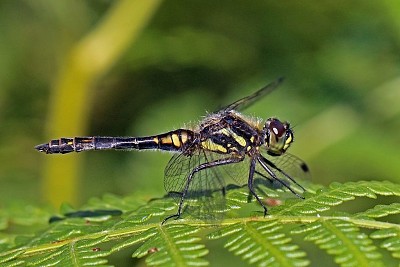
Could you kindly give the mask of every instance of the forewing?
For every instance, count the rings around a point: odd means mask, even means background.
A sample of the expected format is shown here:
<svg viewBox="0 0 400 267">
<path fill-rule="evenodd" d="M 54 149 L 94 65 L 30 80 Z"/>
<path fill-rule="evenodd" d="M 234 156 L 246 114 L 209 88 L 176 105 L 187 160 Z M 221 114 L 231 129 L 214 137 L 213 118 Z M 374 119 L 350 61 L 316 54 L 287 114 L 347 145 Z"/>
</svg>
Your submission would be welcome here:
<svg viewBox="0 0 400 267">
<path fill-rule="evenodd" d="M 282 77 L 269 84 L 260 89 L 256 92 L 251 95 L 248 96 L 238 100 L 225 107 L 220 110 L 220 112 L 222 111 L 224 112 L 232 110 L 242 110 L 248 107 L 261 98 L 274 90 L 282 83 L 283 79 Z"/>
</svg>

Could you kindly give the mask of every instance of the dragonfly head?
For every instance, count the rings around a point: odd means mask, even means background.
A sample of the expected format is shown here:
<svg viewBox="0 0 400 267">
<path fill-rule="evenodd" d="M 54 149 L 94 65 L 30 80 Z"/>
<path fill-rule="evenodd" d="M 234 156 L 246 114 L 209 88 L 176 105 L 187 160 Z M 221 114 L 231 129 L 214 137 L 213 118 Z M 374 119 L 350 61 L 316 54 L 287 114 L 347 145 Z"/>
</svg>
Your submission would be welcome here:
<svg viewBox="0 0 400 267">
<path fill-rule="evenodd" d="M 264 126 L 265 138 L 265 144 L 267 148 L 269 154 L 277 156 L 283 154 L 288 148 L 293 141 L 293 133 L 288 122 L 282 122 L 275 118 L 271 118 L 266 121 Z"/>
</svg>

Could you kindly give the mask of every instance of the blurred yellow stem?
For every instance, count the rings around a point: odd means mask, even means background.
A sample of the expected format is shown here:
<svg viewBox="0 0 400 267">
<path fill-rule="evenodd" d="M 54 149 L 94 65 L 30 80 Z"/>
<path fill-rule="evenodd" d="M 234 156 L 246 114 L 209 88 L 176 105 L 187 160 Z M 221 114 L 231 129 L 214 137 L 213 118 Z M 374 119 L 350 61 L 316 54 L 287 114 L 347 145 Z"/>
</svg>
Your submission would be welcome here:
<svg viewBox="0 0 400 267">
<path fill-rule="evenodd" d="M 48 138 L 58 138 L 64 136 L 72 136 L 86 134 L 87 116 L 91 103 L 92 88 L 97 79 L 110 69 L 114 63 L 125 50 L 138 36 L 141 31 L 147 24 L 161 2 L 161 0 L 136 1 L 132 0 L 122 0 L 116 2 L 96 28 L 82 40 L 74 46 L 66 59 L 66 62 L 55 83 L 50 105 L 47 132 Z M 56 206 L 65 201 L 72 203 L 77 203 L 79 167 L 83 159 L 74 154 L 61 156 L 54 155 L 46 158 L 43 185 L 44 195 L 47 201 Z"/>
</svg>

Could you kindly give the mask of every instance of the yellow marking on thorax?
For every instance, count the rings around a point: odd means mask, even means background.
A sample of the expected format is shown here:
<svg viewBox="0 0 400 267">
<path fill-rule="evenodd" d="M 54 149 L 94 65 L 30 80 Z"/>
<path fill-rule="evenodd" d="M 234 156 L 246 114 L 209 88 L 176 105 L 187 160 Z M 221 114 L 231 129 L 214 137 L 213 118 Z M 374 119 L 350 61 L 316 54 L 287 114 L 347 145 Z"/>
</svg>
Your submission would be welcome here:
<svg viewBox="0 0 400 267">
<path fill-rule="evenodd" d="M 219 133 L 220 133 L 230 137 L 234 138 L 234 139 L 240 146 L 245 147 L 247 144 L 246 140 L 242 137 L 238 135 L 229 129 L 225 128 L 224 128 L 219 131 Z"/>
<path fill-rule="evenodd" d="M 234 138 L 237 143 L 243 147 L 245 147 L 247 143 L 245 139 L 242 137 L 234 133 L 232 133 L 232 137 Z"/>
<path fill-rule="evenodd" d="M 228 150 L 224 147 L 215 143 L 208 139 L 205 141 L 201 142 L 201 144 L 203 148 L 208 150 L 217 152 L 226 153 L 227 151 Z"/>
<path fill-rule="evenodd" d="M 231 136 L 231 132 L 232 133 L 229 129 L 225 128 L 223 128 L 219 130 L 219 133 L 223 134 L 227 136 Z"/>
</svg>

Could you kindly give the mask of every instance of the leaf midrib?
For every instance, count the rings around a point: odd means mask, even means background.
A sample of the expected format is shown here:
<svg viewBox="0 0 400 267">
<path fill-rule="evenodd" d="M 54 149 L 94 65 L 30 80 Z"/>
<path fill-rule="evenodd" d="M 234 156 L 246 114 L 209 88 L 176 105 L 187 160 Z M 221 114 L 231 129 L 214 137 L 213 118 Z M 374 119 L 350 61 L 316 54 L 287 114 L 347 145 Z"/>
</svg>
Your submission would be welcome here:
<svg viewBox="0 0 400 267">
<path fill-rule="evenodd" d="M 290 267 L 293 266 L 287 259 L 285 255 L 278 249 L 277 250 L 276 246 L 270 243 L 269 240 L 262 235 L 260 235 L 260 231 L 257 230 L 252 224 L 253 223 L 244 223 L 244 227 L 247 231 L 247 232 L 256 243 L 260 245 L 264 248 L 264 251 L 267 251 L 279 262 L 280 266 L 286 266 Z"/>
<path fill-rule="evenodd" d="M 158 228 L 158 230 L 167 245 L 167 249 L 171 258 L 172 262 L 176 263 L 176 266 L 180 266 L 185 267 L 186 265 L 184 259 L 179 251 L 179 249 L 176 245 L 173 239 L 167 230 L 169 228 L 159 225 Z"/>
<path fill-rule="evenodd" d="M 334 233 L 337 238 L 342 241 L 347 248 L 351 251 L 351 255 L 354 255 L 355 259 L 354 260 L 360 266 L 370 266 L 370 260 L 364 256 L 361 255 L 363 255 L 360 251 L 359 247 L 358 247 L 353 243 L 351 239 L 350 239 L 339 229 L 332 223 L 328 221 L 321 222 L 330 232 Z"/>
</svg>

